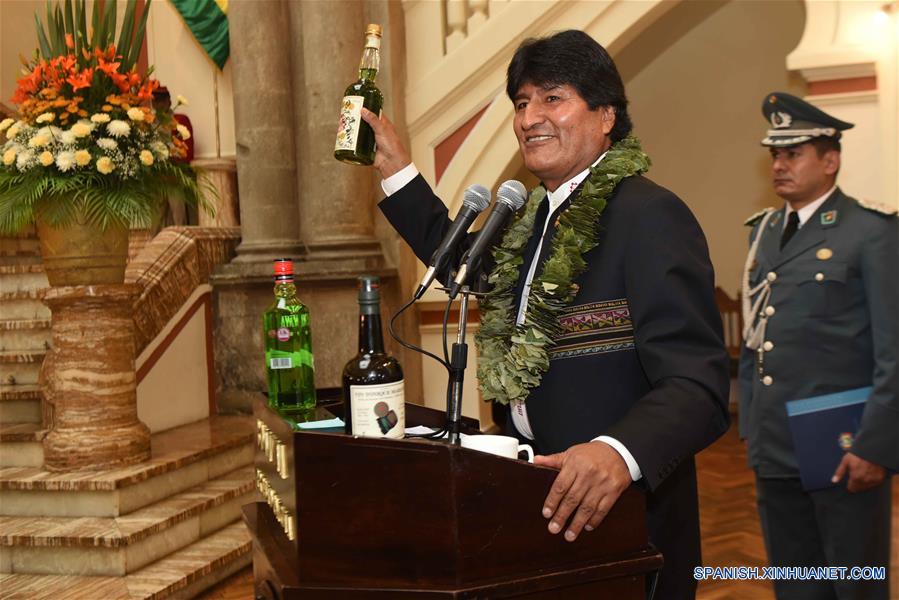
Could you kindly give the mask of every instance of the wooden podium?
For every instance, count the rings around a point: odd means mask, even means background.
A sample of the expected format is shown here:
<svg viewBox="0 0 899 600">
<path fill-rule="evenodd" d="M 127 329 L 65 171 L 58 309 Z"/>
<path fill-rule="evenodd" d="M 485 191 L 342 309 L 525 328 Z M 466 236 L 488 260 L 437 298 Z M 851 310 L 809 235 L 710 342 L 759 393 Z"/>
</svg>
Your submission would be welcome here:
<svg viewBox="0 0 899 600">
<path fill-rule="evenodd" d="M 648 543 L 644 496 L 636 487 L 626 491 L 600 526 L 569 544 L 560 535 L 550 535 L 540 507 L 558 471 L 438 442 L 357 438 L 341 434 L 296 431 L 261 401 L 254 408 L 258 423 L 257 482 L 266 501 L 244 506 L 244 516 L 253 538 L 254 578 L 257 598 L 275 599 L 364 598 L 391 599 L 414 598 L 608 598 L 618 600 L 645 599 L 645 579 L 661 567 L 662 558 Z M 407 424 L 439 423 L 444 413 L 407 404 Z"/>
</svg>

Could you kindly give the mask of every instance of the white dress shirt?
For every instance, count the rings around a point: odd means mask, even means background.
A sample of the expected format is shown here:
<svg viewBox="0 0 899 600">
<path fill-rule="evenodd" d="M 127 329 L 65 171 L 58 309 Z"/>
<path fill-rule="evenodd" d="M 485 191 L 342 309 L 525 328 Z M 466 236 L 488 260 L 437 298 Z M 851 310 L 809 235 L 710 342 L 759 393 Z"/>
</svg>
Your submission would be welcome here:
<svg viewBox="0 0 899 600">
<path fill-rule="evenodd" d="M 829 196 L 833 193 L 837 186 L 835 185 L 822 196 L 797 211 L 799 219 L 799 228 L 801 228 L 808 220 L 813 215 Z M 783 222 L 783 228 L 785 228 L 790 214 L 794 211 L 789 203 L 786 203 L 786 209 Z"/>
<path fill-rule="evenodd" d="M 589 167 L 558 187 L 555 191 L 547 193 L 549 208 L 540 239 L 526 277 L 516 321 L 518 325 L 523 324 L 527 308 L 528 296 L 541 251 L 543 237 L 556 212 L 562 204 L 589 174 Z M 410 164 L 381 182 L 382 189 L 387 196 L 394 194 L 414 179 L 420 173 L 414 164 Z M 616 439 L 608 436 L 599 436 L 593 440 L 603 442 L 615 449 L 625 462 L 633 482 L 638 480 L 643 476 L 639 466 L 627 448 Z M 511 405 L 511 414 L 514 427 L 527 439 L 533 440 L 534 436 L 528 419 L 525 401 L 513 401 Z M 604 158 L 605 152 L 592 165 L 598 164 Z"/>
</svg>

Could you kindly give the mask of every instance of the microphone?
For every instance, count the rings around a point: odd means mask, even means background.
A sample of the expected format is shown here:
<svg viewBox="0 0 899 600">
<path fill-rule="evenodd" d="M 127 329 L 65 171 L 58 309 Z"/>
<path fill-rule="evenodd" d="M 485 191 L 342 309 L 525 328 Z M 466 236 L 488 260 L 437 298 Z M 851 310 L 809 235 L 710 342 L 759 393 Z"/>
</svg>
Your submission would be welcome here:
<svg viewBox="0 0 899 600">
<path fill-rule="evenodd" d="M 436 277 L 437 272 L 445 269 L 453 251 L 459 243 L 477 216 L 489 205 L 491 198 L 489 190 L 484 186 L 476 184 L 468 187 L 465 191 L 463 197 L 463 204 L 449 228 L 440 245 L 432 255 L 426 272 L 414 294 L 414 300 L 420 299 Z"/>
<path fill-rule="evenodd" d="M 510 180 L 501 184 L 497 192 L 497 200 L 491 213 L 488 217 L 483 228 L 479 231 L 476 239 L 463 258 L 462 263 L 450 288 L 449 297 L 454 299 L 465 282 L 468 274 L 479 266 L 483 254 L 489 250 L 492 241 L 496 234 L 504 228 L 509 216 L 523 206 L 526 200 L 526 188 L 522 183 L 516 180 Z"/>
</svg>

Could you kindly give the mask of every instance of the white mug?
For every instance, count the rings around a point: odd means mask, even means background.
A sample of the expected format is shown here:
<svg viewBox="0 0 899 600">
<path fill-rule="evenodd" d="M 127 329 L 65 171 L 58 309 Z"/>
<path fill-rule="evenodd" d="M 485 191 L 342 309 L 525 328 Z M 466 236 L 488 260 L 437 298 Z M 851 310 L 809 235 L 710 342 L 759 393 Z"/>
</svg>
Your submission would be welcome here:
<svg viewBox="0 0 899 600">
<path fill-rule="evenodd" d="M 462 437 L 461 443 L 462 447 L 493 454 L 513 459 L 517 459 L 520 451 L 525 451 L 528 456 L 528 462 L 533 462 L 534 458 L 534 453 L 532 447 L 526 444 L 519 444 L 517 439 L 513 437 L 500 435 L 467 435 Z"/>
</svg>

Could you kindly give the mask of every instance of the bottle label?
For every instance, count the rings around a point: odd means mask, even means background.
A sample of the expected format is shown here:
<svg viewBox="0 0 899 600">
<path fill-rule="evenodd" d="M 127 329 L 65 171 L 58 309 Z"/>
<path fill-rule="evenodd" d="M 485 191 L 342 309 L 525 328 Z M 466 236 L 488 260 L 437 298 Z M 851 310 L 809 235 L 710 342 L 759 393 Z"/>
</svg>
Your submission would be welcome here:
<svg viewBox="0 0 899 600">
<path fill-rule="evenodd" d="M 277 350 L 266 350 L 266 362 L 271 370 L 298 368 L 297 367 L 307 366 L 314 369 L 313 354 L 307 350 L 302 349 L 295 352 L 289 352 Z"/>
<path fill-rule="evenodd" d="M 355 151 L 359 132 L 362 120 L 361 115 L 364 100 L 363 96 L 345 96 L 342 103 L 338 125 L 338 129 L 335 146 L 335 151 L 342 150 L 346 150 Z"/>
<path fill-rule="evenodd" d="M 404 380 L 392 383 L 371 385 L 350 385 L 350 403 L 352 414 L 352 434 L 367 437 L 403 438 L 405 429 Z"/>
</svg>

